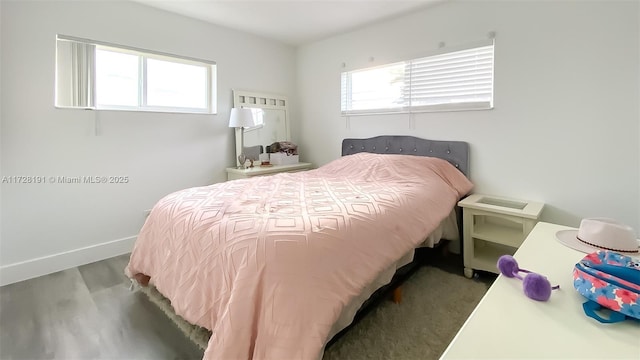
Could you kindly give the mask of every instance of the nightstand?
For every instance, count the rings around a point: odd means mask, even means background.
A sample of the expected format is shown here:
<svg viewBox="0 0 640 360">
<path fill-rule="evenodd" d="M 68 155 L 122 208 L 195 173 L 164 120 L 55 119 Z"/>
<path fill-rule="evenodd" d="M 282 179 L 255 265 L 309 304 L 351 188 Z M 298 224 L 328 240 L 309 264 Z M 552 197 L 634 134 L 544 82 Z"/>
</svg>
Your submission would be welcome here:
<svg viewBox="0 0 640 360">
<path fill-rule="evenodd" d="M 506 254 L 513 255 L 536 224 L 544 206 L 544 203 L 478 194 L 473 194 L 460 201 L 458 205 L 463 208 L 463 245 L 464 273 L 466 277 L 472 278 L 475 270 L 480 270 L 498 273 L 497 262 L 499 257 Z"/>
<path fill-rule="evenodd" d="M 252 168 L 243 169 L 233 168 L 226 168 L 227 175 L 227 179 L 231 180 L 261 176 L 271 175 L 284 172 L 294 172 L 308 170 L 312 168 L 312 164 L 310 163 L 299 162 L 299 163 L 283 165 L 259 166 L 255 166 Z"/>
</svg>

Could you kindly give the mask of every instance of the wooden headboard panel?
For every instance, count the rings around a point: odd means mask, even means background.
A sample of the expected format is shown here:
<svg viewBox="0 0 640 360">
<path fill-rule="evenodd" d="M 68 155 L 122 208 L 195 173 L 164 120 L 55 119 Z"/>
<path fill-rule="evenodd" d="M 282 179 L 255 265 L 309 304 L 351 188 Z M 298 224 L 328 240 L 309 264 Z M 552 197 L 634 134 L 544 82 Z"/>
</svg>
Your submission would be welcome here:
<svg viewBox="0 0 640 360">
<path fill-rule="evenodd" d="M 468 143 L 460 141 L 445 141 L 424 139 L 411 136 L 379 136 L 375 137 L 362 139 L 344 139 L 342 143 L 342 156 L 363 152 L 383 154 L 399 154 L 436 157 L 447 160 L 457 168 L 469 178 L 469 147 Z"/>
</svg>

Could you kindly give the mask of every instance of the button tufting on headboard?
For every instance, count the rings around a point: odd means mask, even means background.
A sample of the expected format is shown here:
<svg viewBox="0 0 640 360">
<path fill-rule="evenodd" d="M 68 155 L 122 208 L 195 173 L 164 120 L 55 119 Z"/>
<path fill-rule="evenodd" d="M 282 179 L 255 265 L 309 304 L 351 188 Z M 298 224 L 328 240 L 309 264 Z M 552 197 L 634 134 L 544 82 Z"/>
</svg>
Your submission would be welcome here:
<svg viewBox="0 0 640 360">
<path fill-rule="evenodd" d="M 410 154 L 413 156 L 431 156 L 441 158 L 447 160 L 467 176 L 469 176 L 469 146 L 466 142 L 458 141 L 451 141 L 431 140 L 408 136 L 377 136 L 377 137 L 361 139 L 344 139 L 342 143 L 342 155 L 349 155 L 361 152 L 381 153 L 390 154 Z M 406 153 L 406 149 L 413 149 L 413 152 Z"/>
</svg>

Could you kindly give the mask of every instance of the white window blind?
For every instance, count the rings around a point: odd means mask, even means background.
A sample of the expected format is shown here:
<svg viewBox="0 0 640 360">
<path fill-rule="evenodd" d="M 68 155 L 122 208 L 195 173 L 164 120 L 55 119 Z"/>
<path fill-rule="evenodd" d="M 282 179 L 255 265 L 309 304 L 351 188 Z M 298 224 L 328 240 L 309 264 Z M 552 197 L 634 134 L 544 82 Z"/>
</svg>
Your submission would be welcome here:
<svg viewBox="0 0 640 360">
<path fill-rule="evenodd" d="M 56 73 L 57 83 L 56 92 L 57 102 L 73 107 L 86 108 L 94 107 L 94 102 L 95 74 L 93 65 L 95 62 L 95 45 L 69 41 L 57 41 L 57 48 Z"/>
<path fill-rule="evenodd" d="M 341 110 L 344 115 L 417 111 L 440 111 L 489 109 L 493 107 L 494 40 L 488 44 L 464 49 L 377 67 L 346 72 L 342 73 L 341 96 Z"/>
</svg>

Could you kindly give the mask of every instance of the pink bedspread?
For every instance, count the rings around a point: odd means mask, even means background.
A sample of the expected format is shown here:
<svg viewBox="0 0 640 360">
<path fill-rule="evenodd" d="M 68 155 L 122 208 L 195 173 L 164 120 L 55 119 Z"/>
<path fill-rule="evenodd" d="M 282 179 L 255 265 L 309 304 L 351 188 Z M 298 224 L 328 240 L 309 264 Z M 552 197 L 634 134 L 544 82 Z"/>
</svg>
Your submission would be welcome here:
<svg viewBox="0 0 640 360">
<path fill-rule="evenodd" d="M 205 352 L 205 359 L 319 359 L 330 330 L 344 306 L 382 271 L 420 243 L 449 214 L 459 198 L 471 190 L 472 185 L 461 172 L 444 160 L 406 155 L 378 155 L 362 153 L 340 158 L 315 170 L 231 181 L 208 186 L 187 189 L 170 194 L 156 204 L 139 234 L 126 271 L 127 275 L 146 274 L 161 293 L 169 299 L 178 315 L 213 332 Z"/>
</svg>

